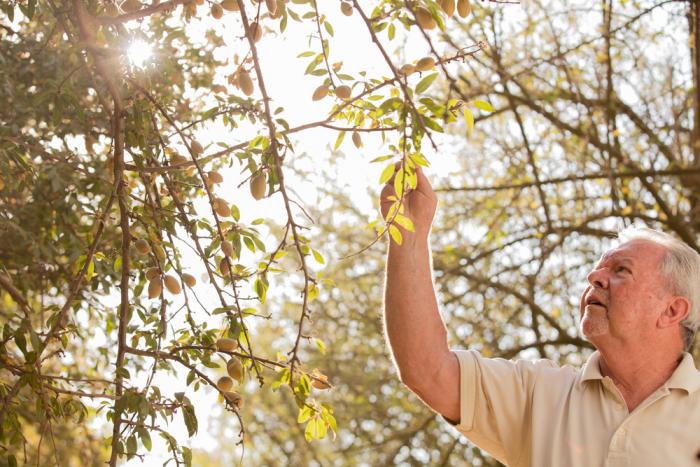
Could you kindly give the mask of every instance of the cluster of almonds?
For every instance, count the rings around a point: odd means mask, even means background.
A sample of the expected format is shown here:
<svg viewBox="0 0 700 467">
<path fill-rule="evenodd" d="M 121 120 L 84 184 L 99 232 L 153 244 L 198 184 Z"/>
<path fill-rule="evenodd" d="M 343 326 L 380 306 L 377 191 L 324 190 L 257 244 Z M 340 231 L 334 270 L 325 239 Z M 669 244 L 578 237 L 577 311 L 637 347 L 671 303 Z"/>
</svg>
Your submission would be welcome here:
<svg viewBox="0 0 700 467">
<path fill-rule="evenodd" d="M 262 170 L 257 172 L 251 177 L 249 185 L 251 195 L 257 200 L 265 198 L 267 189 L 267 178 L 265 172 Z M 221 217 L 227 217 L 231 216 L 231 211 L 227 202 L 223 199 L 219 197 L 214 197 L 213 202 L 214 211 Z M 223 175 L 216 171 L 210 171 L 205 174 L 204 182 L 211 188 L 214 185 L 224 183 Z M 177 153 L 173 153 L 170 158 L 171 165 L 183 165 L 189 162 L 187 158 Z M 204 151 L 203 147 L 197 140 L 191 140 L 190 145 L 191 152 L 196 156 L 201 155 Z M 195 172 L 196 168 L 192 165 L 186 169 L 191 177 Z M 247 73 L 243 72 L 246 76 L 250 79 Z M 252 80 L 249 85 L 252 86 Z"/>
<path fill-rule="evenodd" d="M 225 400 L 234 405 L 237 410 L 242 409 L 244 402 L 243 397 L 238 393 L 232 390 L 235 379 L 240 384 L 243 377 L 244 369 L 240 360 L 235 356 L 231 356 L 227 363 L 227 372 L 228 376 L 222 376 L 217 382 L 217 387 L 221 392 Z M 221 352 L 234 352 L 238 347 L 238 341 L 228 338 L 219 338 L 216 343 L 217 350 Z"/>
<path fill-rule="evenodd" d="M 125 0 L 118 6 L 114 3 L 108 3 L 106 7 L 107 14 L 111 16 L 117 16 L 120 12 L 131 13 L 139 10 L 145 6 L 140 0 Z M 239 6 L 237 0 L 222 0 L 221 3 L 212 3 L 210 11 L 211 16 L 217 20 L 223 17 L 224 11 L 239 11 Z M 280 5 L 284 0 L 264 0 L 271 18 L 278 18 L 282 16 Z M 197 11 L 197 7 L 204 4 L 205 0 L 191 0 L 182 4 L 189 15 L 196 15 Z M 156 5 L 160 3 L 160 0 L 153 0 L 151 4 Z"/>
<path fill-rule="evenodd" d="M 320 100 L 324 98 L 329 94 L 330 89 L 329 85 L 323 84 L 316 88 L 312 95 L 312 100 L 316 101 Z M 337 97 L 341 99 L 346 100 L 350 99 L 351 95 L 351 88 L 346 85 L 341 85 L 336 87 L 334 92 Z"/>
<path fill-rule="evenodd" d="M 437 25 L 437 23 L 427 8 L 420 6 L 415 8 L 415 14 L 416 20 L 420 27 L 424 29 L 434 29 Z M 460 17 L 465 18 L 471 13 L 471 5 L 470 0 L 456 0 L 456 8 Z M 438 0 L 438 3 L 448 18 L 452 17 L 455 11 L 455 0 Z"/>
<path fill-rule="evenodd" d="M 436 64 L 435 58 L 427 56 L 418 60 L 415 65 L 410 64 L 406 64 L 401 67 L 399 71 L 402 75 L 407 76 L 413 73 L 427 71 L 433 68 Z"/>
<path fill-rule="evenodd" d="M 233 391 L 234 380 L 239 384 L 242 382 L 244 371 L 243 363 L 234 355 L 230 355 L 227 365 L 227 375 L 219 378 L 216 384 L 223 396 L 225 400 L 231 403 L 238 410 L 242 409 L 244 402 L 242 395 L 237 392 Z M 314 369 L 311 374 L 311 386 L 320 390 L 329 389 L 331 385 L 328 380 L 327 376 Z M 235 351 L 238 347 L 238 341 L 228 338 L 221 338 L 216 341 L 216 348 L 218 352 L 230 353 Z"/>
<path fill-rule="evenodd" d="M 182 290 L 180 283 L 176 277 L 170 274 L 164 275 L 160 267 L 151 267 L 146 270 L 145 274 L 146 278 L 149 282 L 148 287 L 148 296 L 152 299 L 160 296 L 164 286 L 173 295 L 181 294 Z M 137 252 L 143 255 L 147 255 L 153 252 L 161 263 L 165 261 L 166 255 L 162 246 L 158 243 L 154 243 L 152 248 L 150 243 L 144 239 L 138 239 L 134 242 L 134 246 Z M 196 283 L 195 277 L 187 273 L 182 273 L 181 277 L 183 281 L 188 287 L 192 288 Z"/>
<path fill-rule="evenodd" d="M 349 100 L 351 96 L 351 90 L 350 86 L 344 85 L 336 86 L 334 92 L 337 97 L 343 100 Z M 329 93 L 330 89 L 328 85 L 322 84 L 312 93 L 312 101 L 317 101 L 326 97 Z M 363 147 L 363 144 L 360 135 L 357 131 L 353 131 L 352 138 L 353 143 L 358 149 Z M 352 10 L 350 10 L 350 14 L 352 14 Z"/>
<path fill-rule="evenodd" d="M 160 268 L 153 267 L 146 270 L 146 278 L 149 282 L 148 289 L 149 298 L 154 298 L 159 297 L 162 291 L 162 285 L 164 284 L 167 290 L 174 295 L 180 294 L 182 290 L 179 282 L 176 277 L 170 274 L 162 275 Z M 184 272 L 181 276 L 184 283 L 191 288 L 196 284 L 196 279 L 190 274 Z"/>
<path fill-rule="evenodd" d="M 250 75 L 243 67 L 239 67 L 236 72 L 228 77 L 228 83 L 238 88 L 247 96 L 251 96 L 254 91 L 254 85 L 252 79 Z"/>
<path fill-rule="evenodd" d="M 170 164 L 173 166 L 178 166 L 182 165 L 185 169 L 188 176 L 192 176 L 196 173 L 196 168 L 193 164 L 189 164 L 190 160 L 186 157 L 181 155 L 167 147 L 165 152 L 170 151 Z M 198 156 L 202 154 L 204 150 L 203 146 L 198 141 L 194 139 L 190 141 L 190 150 L 193 155 Z M 188 165 L 184 167 L 186 163 Z"/>
<path fill-rule="evenodd" d="M 260 200 L 266 196 L 267 186 L 267 178 L 266 173 L 262 170 L 261 170 L 251 177 L 249 184 L 250 192 L 252 197 L 257 200 Z M 214 196 L 212 206 L 217 215 L 221 217 L 230 217 L 232 214 L 230 207 L 227 201 L 217 196 Z M 209 171 L 206 176 L 206 182 L 209 184 L 218 184 L 223 182 L 223 178 L 217 171 Z"/>
</svg>

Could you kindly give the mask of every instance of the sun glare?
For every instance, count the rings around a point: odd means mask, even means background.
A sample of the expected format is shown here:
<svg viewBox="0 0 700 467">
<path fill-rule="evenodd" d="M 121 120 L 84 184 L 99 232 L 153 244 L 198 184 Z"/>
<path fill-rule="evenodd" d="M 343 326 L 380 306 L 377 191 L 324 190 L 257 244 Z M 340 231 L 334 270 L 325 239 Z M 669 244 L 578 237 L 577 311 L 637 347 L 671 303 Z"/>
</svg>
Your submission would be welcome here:
<svg viewBox="0 0 700 467">
<path fill-rule="evenodd" d="M 136 40 L 131 43 L 128 49 L 128 53 L 127 53 L 130 63 L 134 66 L 139 68 L 143 68 L 152 55 L 151 45 L 142 40 Z"/>
</svg>

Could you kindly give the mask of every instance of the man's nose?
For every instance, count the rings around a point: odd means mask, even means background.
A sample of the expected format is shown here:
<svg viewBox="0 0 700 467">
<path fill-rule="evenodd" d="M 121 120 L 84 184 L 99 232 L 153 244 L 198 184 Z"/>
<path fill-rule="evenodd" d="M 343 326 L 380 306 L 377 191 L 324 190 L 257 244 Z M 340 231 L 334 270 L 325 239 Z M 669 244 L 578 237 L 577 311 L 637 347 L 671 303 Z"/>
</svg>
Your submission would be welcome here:
<svg viewBox="0 0 700 467">
<path fill-rule="evenodd" d="M 604 267 L 599 269 L 596 269 L 590 272 L 587 277 L 588 282 L 595 287 L 602 288 L 607 288 L 608 284 L 608 278 L 607 271 Z"/>
</svg>

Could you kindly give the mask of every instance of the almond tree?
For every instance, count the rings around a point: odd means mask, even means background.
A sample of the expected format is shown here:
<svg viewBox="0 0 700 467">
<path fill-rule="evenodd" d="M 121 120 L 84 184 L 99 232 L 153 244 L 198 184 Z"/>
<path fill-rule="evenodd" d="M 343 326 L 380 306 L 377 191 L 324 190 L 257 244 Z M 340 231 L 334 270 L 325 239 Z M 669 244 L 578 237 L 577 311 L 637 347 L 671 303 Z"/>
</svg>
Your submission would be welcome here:
<svg viewBox="0 0 700 467">
<path fill-rule="evenodd" d="M 2 334 L 0 400 L 0 454 L 5 462 L 62 464 L 70 458 L 116 465 L 121 457 L 147 457 L 155 435 L 165 440 L 176 464 L 191 465 L 192 451 L 168 431 L 170 423 L 184 423 L 190 437 L 198 431 L 197 411 L 187 391 L 209 390 L 239 422 L 239 445 L 245 439 L 245 397 L 238 385 L 244 379 L 285 387 L 293 397 L 306 440 L 321 438 L 338 428 L 332 411 L 315 400 L 311 387 L 327 385 L 324 370 L 310 371 L 301 359 L 302 349 L 317 339 L 306 330 L 317 299 L 328 282 L 310 266 L 325 259 L 308 234 L 311 224 L 303 203 L 286 183 L 285 174 L 296 144 L 310 129 L 326 129 L 340 146 L 347 135 L 358 150 L 369 133 L 382 134 L 389 154 L 374 160 L 386 165 L 381 184 L 396 172 L 397 199 L 389 217 L 382 219 L 374 242 L 387 235 L 399 243 L 413 225 L 402 213 L 403 192 L 415 184 L 415 166 L 429 164 L 422 147 L 436 147 L 436 134 L 470 107 L 490 108 L 482 96 L 465 103 L 456 95 L 435 100 L 427 92 L 440 75 L 456 89 L 457 69 L 485 47 L 480 40 L 452 47 L 439 35 L 471 15 L 470 1 L 360 3 L 356 0 L 320 5 L 314 0 L 249 2 L 237 1 L 172 0 L 144 5 L 138 0 L 19 0 L 0 5 L 1 70 L 0 155 Z M 321 120 L 290 122 L 274 98 L 296 90 L 270 88 L 270 74 L 281 73 L 258 50 L 260 40 L 277 40 L 283 48 L 290 22 L 299 23 L 300 33 L 311 38 L 298 57 L 307 64 L 305 76 L 316 88 L 308 100 L 328 102 L 329 111 Z M 287 347 L 264 348 L 256 344 L 258 323 L 275 317 L 260 312 L 267 298 L 278 292 L 270 287 L 273 275 L 297 278 L 295 319 L 286 329 Z M 340 20 L 359 23 L 383 69 L 378 75 L 343 68 L 343 56 L 357 52 L 334 46 L 334 28 L 325 9 L 340 11 Z M 284 214 L 272 220 L 244 210 L 226 191 L 247 184 L 252 200 L 272 199 Z M 86 451 L 76 450 L 72 428 L 89 430 L 96 419 L 110 426 L 103 443 L 87 443 Z M 411 32 L 422 39 L 426 52 L 395 60 L 392 53 Z M 157 382 L 163 374 L 182 375 L 180 387 L 161 387 Z M 242 175 L 224 181 L 225 167 L 236 163 Z M 226 128 L 226 137 L 214 141 L 212 127 Z M 157 53 L 147 61 L 141 52 L 149 46 Z"/>
</svg>

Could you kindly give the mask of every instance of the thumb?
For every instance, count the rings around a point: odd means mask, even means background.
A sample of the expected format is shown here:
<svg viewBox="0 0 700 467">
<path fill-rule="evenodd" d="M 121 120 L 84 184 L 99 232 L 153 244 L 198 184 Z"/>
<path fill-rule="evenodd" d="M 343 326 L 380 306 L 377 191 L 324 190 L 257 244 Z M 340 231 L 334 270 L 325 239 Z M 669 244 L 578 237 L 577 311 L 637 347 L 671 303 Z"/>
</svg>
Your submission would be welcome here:
<svg viewBox="0 0 700 467">
<path fill-rule="evenodd" d="M 428 196 L 433 196 L 434 192 L 433 188 L 429 180 L 425 175 L 421 166 L 415 165 L 417 178 L 416 191 L 420 192 Z"/>
</svg>

